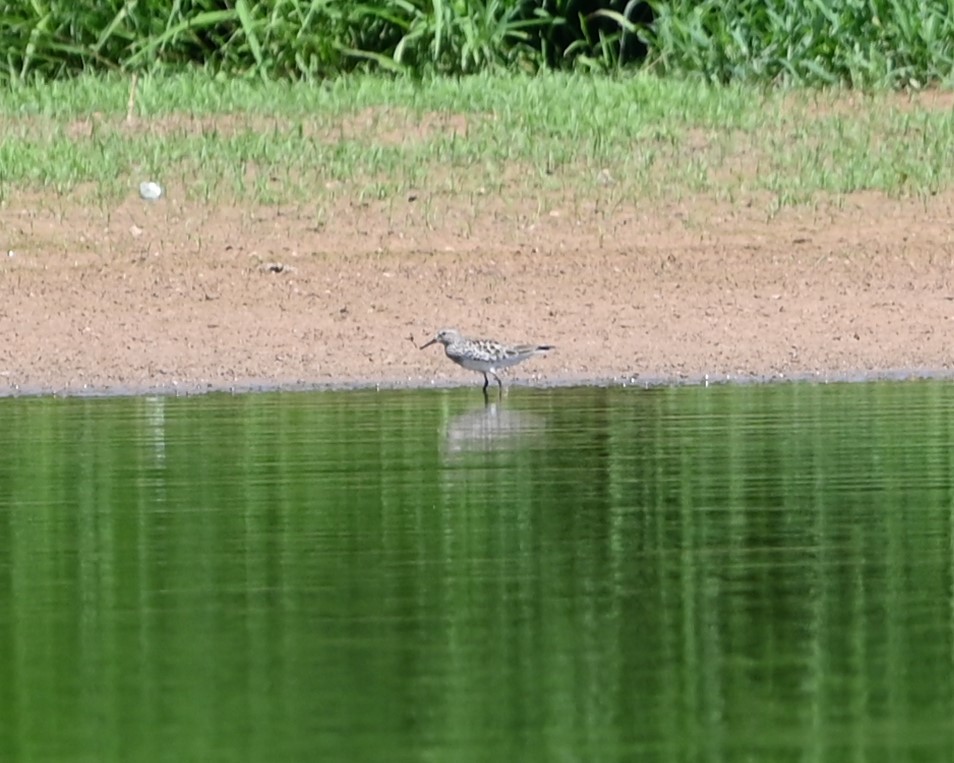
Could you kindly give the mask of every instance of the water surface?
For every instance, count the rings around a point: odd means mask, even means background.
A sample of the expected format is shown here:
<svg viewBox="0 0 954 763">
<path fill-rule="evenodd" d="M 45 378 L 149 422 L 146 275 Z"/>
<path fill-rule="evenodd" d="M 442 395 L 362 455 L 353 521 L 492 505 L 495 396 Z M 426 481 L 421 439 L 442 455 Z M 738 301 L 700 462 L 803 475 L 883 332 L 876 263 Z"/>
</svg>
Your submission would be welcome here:
<svg viewBox="0 0 954 763">
<path fill-rule="evenodd" d="M 485 406 L 478 391 L 324 392 L 170 398 L 0 399 L 0 729 L 0 761 L 251 760 L 820 760 L 951 760 L 954 750 L 954 385 L 942 382 L 699 388 L 514 390 L 504 401 Z"/>
</svg>

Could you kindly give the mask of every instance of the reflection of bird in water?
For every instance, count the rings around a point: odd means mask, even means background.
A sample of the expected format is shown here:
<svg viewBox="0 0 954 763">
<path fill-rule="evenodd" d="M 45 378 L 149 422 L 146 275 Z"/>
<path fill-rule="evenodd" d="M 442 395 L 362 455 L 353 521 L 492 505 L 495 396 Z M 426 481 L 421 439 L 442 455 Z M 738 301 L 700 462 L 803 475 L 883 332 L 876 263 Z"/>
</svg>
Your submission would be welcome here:
<svg viewBox="0 0 954 763">
<path fill-rule="evenodd" d="M 545 419 L 533 414 L 499 407 L 495 402 L 457 416 L 449 421 L 445 436 L 446 452 L 457 454 L 467 452 L 505 450 L 524 443 L 529 436 L 542 432 L 545 427 Z"/>
<path fill-rule="evenodd" d="M 435 343 L 443 343 L 447 357 L 464 368 L 482 373 L 485 381 L 483 388 L 485 396 L 489 382 L 488 373 L 495 378 L 502 395 L 503 387 L 497 371 L 517 364 L 529 358 L 554 348 L 550 345 L 507 345 L 493 340 L 481 339 L 468 339 L 453 329 L 442 329 L 429 341 L 419 348 L 423 349 Z"/>
</svg>

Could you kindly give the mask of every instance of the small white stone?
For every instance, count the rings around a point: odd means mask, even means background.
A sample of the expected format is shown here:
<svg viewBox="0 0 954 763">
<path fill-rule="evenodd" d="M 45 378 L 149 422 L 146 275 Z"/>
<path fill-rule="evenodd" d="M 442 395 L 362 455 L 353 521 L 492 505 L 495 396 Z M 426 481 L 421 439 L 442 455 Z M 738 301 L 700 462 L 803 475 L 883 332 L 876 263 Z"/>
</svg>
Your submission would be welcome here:
<svg viewBox="0 0 954 763">
<path fill-rule="evenodd" d="M 158 183 L 151 181 L 145 181 L 140 184 L 139 191 L 141 198 L 148 201 L 154 201 L 160 198 L 163 192 L 163 190 Z"/>
</svg>

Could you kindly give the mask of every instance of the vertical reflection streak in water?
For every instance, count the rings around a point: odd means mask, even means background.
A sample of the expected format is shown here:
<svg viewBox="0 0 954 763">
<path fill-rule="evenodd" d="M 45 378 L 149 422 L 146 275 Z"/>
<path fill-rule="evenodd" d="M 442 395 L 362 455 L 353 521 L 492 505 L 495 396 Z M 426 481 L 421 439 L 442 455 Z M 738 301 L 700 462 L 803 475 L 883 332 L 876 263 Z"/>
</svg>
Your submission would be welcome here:
<svg viewBox="0 0 954 763">
<path fill-rule="evenodd" d="M 288 523 L 284 487 L 288 482 L 278 470 L 292 468 L 283 413 L 256 406 L 249 400 L 247 405 L 239 404 L 241 425 L 236 434 L 246 487 L 236 499 L 242 501 L 241 511 L 242 527 L 238 530 L 244 583 L 239 604 L 244 625 L 243 639 L 236 639 L 246 669 L 245 684 L 242 688 L 246 702 L 235 712 L 239 717 L 249 718 L 247 748 L 265 755 L 268 746 L 262 729 L 275 729 L 273 709 L 282 707 L 283 691 L 276 692 L 275 702 L 269 704 L 264 717 L 253 723 L 256 713 L 247 698 L 266 695 L 271 677 L 281 675 L 276 652 L 269 645 L 279 642 L 286 610 L 281 607 L 281 578 L 273 579 L 269 569 L 270 565 L 280 565 L 279 550 L 272 541 Z M 260 443 L 269 443 L 270 447 L 255 447 Z"/>
<path fill-rule="evenodd" d="M 717 751 L 720 756 L 726 754 L 725 724 L 727 691 L 725 655 L 734 635 L 736 612 L 726 605 L 726 600 L 722 595 L 720 570 L 735 563 L 742 550 L 732 526 L 745 520 L 739 514 L 740 493 L 739 484 L 729 464 L 739 456 L 738 441 L 732 438 L 735 429 L 745 424 L 739 418 L 720 409 L 718 395 L 698 395 L 692 423 L 686 427 L 685 452 L 693 454 L 695 463 L 687 464 L 689 479 L 684 480 L 685 498 L 683 520 L 689 528 L 681 552 L 694 588 L 689 594 L 694 602 L 696 619 L 693 641 L 698 643 L 698 668 L 699 694 L 694 714 L 699 730 L 693 729 L 693 739 L 705 738 L 709 749 Z M 717 536 L 714 532 L 722 523 L 728 529 Z"/>
<path fill-rule="evenodd" d="M 109 515 L 104 511 L 100 517 L 98 500 L 99 476 L 103 471 L 100 466 L 100 450 L 113 446 L 97 439 L 95 422 L 91 420 L 95 415 L 95 409 L 85 406 L 82 411 L 78 442 L 80 457 L 77 479 L 71 487 L 75 492 L 70 508 L 75 514 L 77 526 L 75 556 L 77 589 L 76 593 L 77 623 L 80 658 L 75 677 L 79 692 L 78 709 L 85 716 L 85 709 L 95 707 L 91 699 L 103 691 L 102 682 L 104 665 L 102 660 L 100 632 L 106 632 L 105 623 L 97 622 L 102 602 L 98 601 L 105 590 L 101 573 L 103 562 L 110 550 L 102 545 L 104 538 L 99 536 L 101 521 Z M 87 748 L 90 741 L 89 735 L 100 731 L 97 723 L 90 723 L 93 719 L 83 718 L 82 725 L 88 737 L 77 741 L 81 748 Z M 108 496 L 103 496 L 104 505 L 108 500 Z"/>
<path fill-rule="evenodd" d="M 803 714 L 793 720 L 807 735 L 811 729 L 818 729 L 824 718 L 821 713 L 824 705 L 823 657 L 828 652 L 824 647 L 825 631 L 828 620 L 823 570 L 826 566 L 825 555 L 831 552 L 823 540 L 827 532 L 828 515 L 823 490 L 819 487 L 824 478 L 824 464 L 817 455 L 823 452 L 820 428 L 813 423 L 821 420 L 820 398 L 801 388 L 793 388 L 785 415 L 792 424 L 781 440 L 780 466 L 782 493 L 781 509 L 787 526 L 795 525 L 798 533 L 803 535 L 804 560 L 796 556 L 798 563 L 793 576 L 803 578 L 805 591 L 799 600 L 807 599 L 804 615 L 804 633 L 799 640 L 801 648 L 792 668 L 801 678 L 792 692 L 801 696 L 789 702 L 801 708 Z M 805 464 L 801 471 L 785 468 L 786 463 Z M 810 520 L 802 526 L 801 519 L 807 507 Z M 817 745 L 818 735 L 811 735 L 811 745 Z M 824 751 L 817 746 L 814 753 L 821 756 Z"/>
<path fill-rule="evenodd" d="M 835 604 L 832 590 L 820 575 L 812 592 L 809 634 L 809 661 L 806 673 L 809 725 L 814 732 L 809 741 L 812 760 L 822 760 L 825 752 L 822 740 L 827 737 L 823 727 L 827 724 L 825 675 L 829 669 L 826 659 L 830 652 L 825 646 L 828 641 L 829 613 Z M 808 492 L 807 502 L 812 509 L 813 523 L 812 546 L 815 550 L 816 565 L 820 570 L 833 569 L 836 561 L 834 548 L 822 541 L 831 533 L 831 520 L 824 492 L 819 485 L 821 481 L 816 475 L 823 474 L 821 431 L 817 426 L 808 438 L 794 438 L 796 448 L 801 447 L 794 455 L 798 462 L 808 464 L 808 476 L 800 481 L 796 478 L 786 492 L 787 496 L 797 496 L 801 488 Z M 816 398 L 813 403 L 805 396 L 793 395 L 790 413 L 795 418 L 800 410 L 806 410 L 815 420 L 819 419 L 820 400 Z M 788 497 L 787 508 L 797 509 L 797 500 Z"/>
<path fill-rule="evenodd" d="M 946 575 L 943 585 L 949 609 L 948 634 L 948 648 L 944 657 L 947 662 L 947 675 L 954 676 L 954 448 L 945 447 L 946 443 L 954 442 L 954 416 L 941 417 L 942 432 L 938 438 L 939 454 L 939 463 L 943 464 L 944 473 L 953 476 L 945 482 L 945 499 L 941 509 L 941 517 L 946 521 L 947 537 L 938 550 L 939 555 L 946 556 Z M 933 410 L 944 410 L 943 392 L 938 388 L 932 397 L 931 404 Z M 948 684 L 948 699 L 954 705 L 954 680 Z"/>
<path fill-rule="evenodd" d="M 136 602 L 139 614 L 135 666 L 135 678 L 129 677 L 138 688 L 138 712 L 132 717 L 138 721 L 138 726 L 126 719 L 127 735 L 144 743 L 161 740 L 160 732 L 162 715 L 161 699 L 163 695 L 160 671 L 149 669 L 160 657 L 160 642 L 162 610 L 160 595 L 161 583 L 159 576 L 160 560 L 156 557 L 163 545 L 157 543 L 169 508 L 169 493 L 170 466 L 167 456 L 169 398 L 165 396 L 147 397 L 147 468 L 139 480 L 139 487 L 136 491 L 135 529 L 136 569 L 135 585 Z"/>
<path fill-rule="evenodd" d="M 869 632 L 881 626 L 885 628 L 884 673 L 892 677 L 903 675 L 905 659 L 903 652 L 904 631 L 908 627 L 895 616 L 892 604 L 901 600 L 910 582 L 905 571 L 899 575 L 884 575 L 883 569 L 905 570 L 907 566 L 905 559 L 908 533 L 901 512 L 888 512 L 875 522 L 869 523 L 866 554 L 868 563 L 863 578 L 871 605 L 865 607 L 866 622 L 864 630 Z M 876 475 L 875 483 L 886 501 L 899 506 L 904 506 L 907 487 L 877 471 L 882 449 L 871 449 L 870 473 Z M 905 717 L 906 704 L 894 689 L 898 682 L 888 679 L 882 687 L 888 711 L 887 716 L 893 719 L 908 721 Z M 881 425 L 873 414 L 878 402 L 877 397 L 872 394 L 864 397 L 864 414 L 871 443 L 883 441 L 879 429 Z M 863 665 L 861 671 L 859 696 L 866 697 L 876 696 L 878 689 L 870 679 L 874 671 L 866 670 Z M 897 742 L 893 730 L 889 729 L 885 737 L 884 749 L 897 759 Z M 863 643 L 863 663 L 875 662 L 879 657 L 870 642 Z M 871 581 L 876 573 L 882 573 L 884 592 L 879 600 Z M 928 421 L 925 426 L 925 454 L 930 451 L 929 441 L 932 424 Z M 883 546 L 887 551 L 880 558 L 867 549 Z"/>
<path fill-rule="evenodd" d="M 444 611 L 447 622 L 447 637 L 446 642 L 448 670 L 443 707 L 446 717 L 446 728 L 458 730 L 470 728 L 471 709 L 466 698 L 480 690 L 472 684 L 474 679 L 469 667 L 475 659 L 486 664 L 483 652 L 487 645 L 471 645 L 470 634 L 483 627 L 485 639 L 495 631 L 482 623 L 468 622 L 469 602 L 479 595 L 473 592 L 474 581 L 483 578 L 482 571 L 474 568 L 474 560 L 484 556 L 472 548 L 481 541 L 476 530 L 480 525 L 472 520 L 471 512 L 483 504 L 467 498 L 473 472 L 464 466 L 455 466 L 453 470 L 441 468 L 439 502 L 443 520 L 443 535 L 446 545 L 446 565 L 444 577 L 445 602 Z M 443 436 L 441 440 L 442 460 L 446 462 L 470 444 L 483 445 L 481 437 L 468 440 L 471 429 L 464 425 L 460 448 L 455 446 L 454 421 L 477 419 L 476 429 L 479 435 L 481 409 L 464 414 L 452 414 L 448 398 L 442 396 Z M 472 740 L 457 739 L 454 743 L 466 745 Z M 481 654 L 469 654 L 471 648 Z"/>
<path fill-rule="evenodd" d="M 584 487 L 579 493 L 579 505 L 569 512 L 574 527 L 567 550 L 568 562 L 574 568 L 572 596 L 573 639 L 565 648 L 573 655 L 574 685 L 565 686 L 560 696 L 577 698 L 571 710 L 575 725 L 573 733 L 579 740 L 577 747 L 585 758 L 599 757 L 600 744 L 616 747 L 619 727 L 611 723 L 610 704 L 612 695 L 606 691 L 615 677 L 612 671 L 619 642 L 607 637 L 617 629 L 610 616 L 613 591 L 606 578 L 605 567 L 609 559 L 608 529 L 610 516 L 606 509 L 610 500 L 612 459 L 611 444 L 614 425 L 604 395 L 597 395 L 587 410 L 587 417 L 597 425 L 588 437 L 580 438 L 579 463 L 573 467 L 576 478 Z"/>
<path fill-rule="evenodd" d="M 944 447 L 944 444 L 954 442 L 954 417 L 947 417 L 942 422 L 943 432 L 939 439 L 940 461 L 944 466 L 943 472 L 953 477 L 946 482 L 943 504 L 941 508 L 942 516 L 946 521 L 947 535 L 944 545 L 939 549 L 939 553 L 946 554 L 946 576 L 944 581 L 948 610 L 948 647 L 946 655 L 948 675 L 954 676 L 954 448 Z M 932 397 L 932 407 L 936 410 L 943 410 L 943 395 L 938 389 Z M 949 695 L 954 705 L 954 680 L 949 687 Z"/>
<path fill-rule="evenodd" d="M 608 664 L 603 672 L 606 692 L 614 704 L 615 712 L 610 713 L 604 724 L 606 736 L 612 739 L 612 749 L 623 749 L 626 744 L 620 729 L 625 723 L 637 723 L 639 699 L 627 699 L 626 687 L 629 673 L 624 645 L 628 643 L 648 643 L 648 628 L 635 625 L 640 621 L 627 618 L 625 609 L 645 604 L 645 594 L 636 589 L 632 569 L 645 569 L 648 555 L 642 530 L 637 524 L 645 509 L 636 504 L 636 487 L 640 484 L 637 463 L 640 435 L 637 416 L 626 415 L 617 417 L 606 416 L 609 425 L 608 500 L 607 558 L 612 582 L 608 595 L 607 630 L 613 634 L 609 644 Z M 591 749 L 597 756 L 600 748 L 591 741 Z M 645 622 L 651 622 L 652 610 L 646 612 Z M 641 696 L 647 689 L 637 690 Z"/>
<path fill-rule="evenodd" d="M 651 460 L 646 472 L 645 506 L 648 541 L 645 546 L 652 565 L 645 598 L 645 621 L 656 624 L 654 636 L 662 653 L 659 663 L 661 670 L 650 689 L 661 694 L 663 707 L 669 709 L 653 716 L 660 729 L 659 739 L 664 740 L 669 754 L 678 754 L 678 739 L 691 746 L 692 740 L 686 719 L 695 717 L 695 709 L 691 699 L 693 687 L 687 684 L 685 676 L 691 672 L 690 652 L 692 641 L 688 639 L 684 580 L 680 573 L 678 532 L 679 489 L 682 484 L 678 442 L 666 438 L 671 426 L 671 415 L 665 394 L 655 392 L 646 396 L 645 430 L 644 445 Z M 646 672 L 641 662 L 633 667 L 637 675 Z M 644 700 L 639 705 L 641 712 L 647 705 L 650 709 L 655 705 Z M 647 655 L 653 653 L 653 648 L 646 648 Z"/>
<path fill-rule="evenodd" d="M 704 724 L 702 696 L 705 692 L 706 668 L 702 654 L 703 640 L 700 631 L 702 615 L 698 610 L 699 601 L 696 565 L 692 563 L 691 551 L 693 547 L 695 515 L 692 498 L 689 492 L 695 483 L 696 475 L 694 453 L 691 443 L 676 439 L 678 450 L 678 485 L 674 486 L 676 507 L 674 519 L 677 525 L 678 539 L 674 535 L 674 546 L 668 549 L 673 562 L 678 565 L 679 590 L 676 599 L 681 602 L 681 650 L 684 656 L 680 663 L 686 667 L 680 676 L 683 704 L 678 715 L 688 727 L 680 730 L 680 735 L 687 739 L 697 739 Z M 672 412 L 668 405 L 672 399 L 667 397 L 666 416 L 671 420 Z"/>
</svg>

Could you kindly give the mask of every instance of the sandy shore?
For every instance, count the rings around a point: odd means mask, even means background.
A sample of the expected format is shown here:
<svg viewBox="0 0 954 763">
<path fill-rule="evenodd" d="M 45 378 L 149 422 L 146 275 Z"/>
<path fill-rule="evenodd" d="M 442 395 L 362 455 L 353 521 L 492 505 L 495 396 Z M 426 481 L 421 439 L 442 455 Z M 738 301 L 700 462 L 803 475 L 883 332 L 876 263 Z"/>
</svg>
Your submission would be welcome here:
<svg viewBox="0 0 954 763">
<path fill-rule="evenodd" d="M 588 214 L 555 203 L 547 210 L 492 204 L 464 211 L 451 199 L 433 199 L 424 212 L 419 199 L 395 205 L 343 206 L 331 215 L 335 223 L 316 230 L 308 209 L 202 207 L 179 202 L 172 196 L 151 204 L 134 197 L 107 211 L 61 201 L 11 200 L 0 210 L 3 345 L 0 349 L 0 394 L 165 392 L 359 385 L 413 386 L 480 385 L 481 378 L 448 362 L 438 347 L 416 349 L 441 326 L 478 336 L 555 344 L 558 350 L 513 369 L 508 377 L 521 384 L 640 383 L 802 378 L 833 379 L 952 375 L 949 323 L 954 313 L 954 195 L 898 200 L 862 193 L 840 203 L 768 213 L 764 200 L 730 206 L 707 202 L 624 207 Z"/>
</svg>

